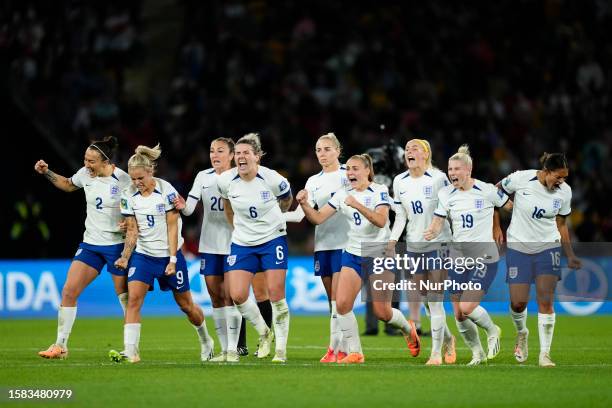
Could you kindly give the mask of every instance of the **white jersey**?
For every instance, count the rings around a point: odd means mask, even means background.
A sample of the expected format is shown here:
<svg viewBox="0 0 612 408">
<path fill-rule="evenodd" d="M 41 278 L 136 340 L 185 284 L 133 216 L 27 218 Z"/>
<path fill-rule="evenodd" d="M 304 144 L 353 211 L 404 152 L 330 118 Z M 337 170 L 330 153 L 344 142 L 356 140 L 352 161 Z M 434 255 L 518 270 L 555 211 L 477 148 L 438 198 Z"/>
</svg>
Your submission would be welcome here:
<svg viewBox="0 0 612 408">
<path fill-rule="evenodd" d="M 203 219 L 201 230 L 199 248 L 199 252 L 212 254 L 229 255 L 231 242 L 232 228 L 229 224 L 224 213 L 224 204 L 218 189 L 217 182 L 218 176 L 213 168 L 198 172 L 191 190 L 188 195 L 196 200 L 202 200 L 203 206 Z"/>
<path fill-rule="evenodd" d="M 238 174 L 238 170 L 234 168 L 226 171 L 219 176 L 217 182 L 219 191 L 222 197 L 230 201 L 234 214 L 234 229 L 232 235 L 232 242 L 244 246 L 255 246 L 269 241 L 280 236 L 286 235 L 286 224 L 277 200 L 287 196 L 291 193 L 289 182 L 276 171 L 259 165 L 256 177 L 249 181 L 243 180 Z"/>
<path fill-rule="evenodd" d="M 91 177 L 86 168 L 82 167 L 71 177 L 72 185 L 84 189 L 87 206 L 87 212 L 83 242 L 93 245 L 114 245 L 123 243 L 124 235 L 119 229 L 118 225 L 121 220 L 121 212 L 119 208 L 121 193 L 131 182 L 129 175 L 122 170 L 116 167 L 110 177 Z"/>
<path fill-rule="evenodd" d="M 443 217 L 450 216 L 453 234 L 453 241 L 460 243 L 491 243 L 491 245 L 477 246 L 466 246 L 470 252 L 479 256 L 485 256 L 485 263 L 491 263 L 499 260 L 499 252 L 493 237 L 493 219 L 494 207 L 503 207 L 509 199 L 507 195 L 492 184 L 474 179 L 474 186 L 465 192 L 450 185 L 440 190 L 438 206 L 433 214 Z"/>
<path fill-rule="evenodd" d="M 348 218 L 350 227 L 348 234 L 348 240 L 345 250 L 353 255 L 362 256 L 362 245 L 386 243 L 390 236 L 389 219 L 383 228 L 380 228 L 371 223 L 367 218 L 356 209 L 345 204 L 345 200 L 347 196 L 352 195 L 356 200 L 369 209 L 374 211 L 377 207 L 382 205 L 391 206 L 391 200 L 390 200 L 387 187 L 380 184 L 372 183 L 363 191 L 359 192 L 354 189 L 348 190 L 340 190 L 329 200 L 328 204 Z"/>
<path fill-rule="evenodd" d="M 448 242 L 452 239 L 450 227 L 447 219 L 444 223 L 441 233 L 433 240 L 428 242 L 423 238 L 423 233 L 431 223 L 438 204 L 438 192 L 450 184 L 446 175 L 438 169 L 430 168 L 420 178 L 411 177 L 409 171 L 399 174 L 393 181 L 394 202 L 396 211 L 403 211 L 407 220 L 406 231 L 406 245 L 408 250 L 413 252 L 422 251 L 432 251 L 438 248 L 439 244 L 431 244 L 431 242 L 436 243 Z"/>
<path fill-rule="evenodd" d="M 326 173 L 322 171 L 319 173 L 310 177 L 306 182 L 305 189 L 308 193 L 308 202 L 313 208 L 320 209 L 324 207 L 337 191 L 350 188 L 349 182 L 346 176 L 346 168 L 342 165 L 339 170 Z M 346 218 L 340 214 L 335 214 L 324 223 L 315 227 L 315 251 L 343 249 L 346 247 L 349 224 Z"/>
<path fill-rule="evenodd" d="M 508 247 L 527 253 L 537 253 L 549 248 L 560 246 L 560 235 L 556 222 L 556 216 L 568 216 L 571 212 L 572 189 L 567 183 L 562 183 L 556 191 L 550 191 L 540 183 L 537 177 L 537 170 L 526 170 L 514 172 L 502 180 L 501 187 L 508 194 L 514 194 L 514 203 L 510 225 L 507 232 Z"/>
<path fill-rule="evenodd" d="M 135 251 L 142 254 L 157 257 L 170 257 L 169 249 L 168 230 L 165 213 L 174 209 L 173 200 L 179 195 L 171 184 L 161 178 L 154 178 L 156 183 L 154 190 L 149 196 L 145 197 L 132 185 L 123 192 L 121 200 L 121 213 L 125 216 L 135 216 L 138 227 L 138 237 Z M 179 213 L 178 222 L 178 240 L 177 251 L 182 247 L 184 241 L 182 235 L 182 220 Z"/>
</svg>

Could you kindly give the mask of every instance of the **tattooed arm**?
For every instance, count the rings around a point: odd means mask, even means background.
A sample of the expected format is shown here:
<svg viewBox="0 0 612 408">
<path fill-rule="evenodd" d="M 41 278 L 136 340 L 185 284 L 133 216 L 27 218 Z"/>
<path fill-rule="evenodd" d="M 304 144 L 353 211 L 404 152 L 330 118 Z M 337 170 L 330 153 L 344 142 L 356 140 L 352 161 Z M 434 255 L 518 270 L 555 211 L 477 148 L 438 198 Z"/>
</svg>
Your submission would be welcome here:
<svg viewBox="0 0 612 408">
<path fill-rule="evenodd" d="M 129 259 L 135 247 L 137 242 L 138 232 L 138 227 L 135 216 L 129 216 L 124 219 L 127 224 L 127 228 L 123 252 L 122 250 L 121 256 L 115 263 L 116 268 L 123 270 L 127 268 Z"/>
<path fill-rule="evenodd" d="M 39 160 L 35 165 L 35 171 L 40 174 L 45 176 L 53 185 L 63 191 L 68 192 L 76 191 L 79 188 L 73 184 L 70 178 L 65 177 L 57 174 L 50 170 L 47 163 L 43 160 Z"/>
</svg>

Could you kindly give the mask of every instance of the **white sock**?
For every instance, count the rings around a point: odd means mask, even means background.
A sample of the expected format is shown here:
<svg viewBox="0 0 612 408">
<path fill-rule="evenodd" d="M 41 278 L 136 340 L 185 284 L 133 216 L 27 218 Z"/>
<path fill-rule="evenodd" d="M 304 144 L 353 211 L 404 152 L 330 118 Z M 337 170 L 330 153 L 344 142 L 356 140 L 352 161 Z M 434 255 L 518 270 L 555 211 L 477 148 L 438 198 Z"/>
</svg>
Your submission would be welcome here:
<svg viewBox="0 0 612 408">
<path fill-rule="evenodd" d="M 358 324 L 355 316 L 352 310 L 344 315 L 338 314 L 338 323 L 342 332 L 343 340 L 345 340 L 347 344 L 347 353 L 362 353 L 362 351 L 359 334 Z"/>
<path fill-rule="evenodd" d="M 286 351 L 286 348 L 289 330 L 290 316 L 288 305 L 285 298 L 275 302 L 271 302 L 272 308 L 274 330 L 275 334 L 276 350 Z"/>
<path fill-rule="evenodd" d="M 198 335 L 200 343 L 203 345 L 208 344 L 210 341 L 210 337 L 207 330 L 205 318 L 200 326 L 192 325 L 196 331 Z"/>
<path fill-rule="evenodd" d="M 553 337 L 556 317 L 555 313 L 549 314 L 538 313 L 538 325 L 540 345 L 540 353 L 549 353 Z"/>
<path fill-rule="evenodd" d="M 118 299 L 121 307 L 123 311 L 124 317 L 126 312 L 128 301 L 128 292 L 125 292 L 118 295 Z"/>
<path fill-rule="evenodd" d="M 337 353 L 339 347 L 342 339 L 342 333 L 339 327 L 337 314 L 336 301 L 332 300 L 331 303 L 330 328 L 330 346 L 333 351 Z"/>
<path fill-rule="evenodd" d="M 77 311 L 77 307 L 66 307 L 60 306 L 58 313 L 58 321 L 57 338 L 55 344 L 57 344 L 64 348 L 67 348 L 67 344 L 74 322 L 76 318 Z"/>
<path fill-rule="evenodd" d="M 527 327 L 526 328 L 527 312 L 527 308 L 526 308 L 521 312 L 516 312 L 511 309 L 510 310 L 513 322 L 517 331 L 521 333 L 526 331 Z"/>
<path fill-rule="evenodd" d="M 269 329 L 264 320 L 258 308 L 256 303 L 249 297 L 243 304 L 237 304 L 236 307 L 240 312 L 242 316 L 252 324 L 259 335 L 260 336 L 266 335 Z"/>
<path fill-rule="evenodd" d="M 465 319 L 464 321 L 460 321 L 456 320 L 456 323 L 458 330 L 465 342 L 472 352 L 473 356 L 480 355 L 485 355 L 479 336 L 477 327 L 473 321 L 469 319 Z"/>
<path fill-rule="evenodd" d="M 131 357 L 138 354 L 139 343 L 141 327 L 141 323 L 126 323 L 124 326 L 124 337 L 125 351 L 127 355 Z"/>
<path fill-rule="evenodd" d="M 466 316 L 471 320 L 477 325 L 482 328 L 486 331 L 488 336 L 495 335 L 497 334 L 497 330 L 488 313 L 482 306 L 477 306 L 472 313 Z"/>
<path fill-rule="evenodd" d="M 227 339 L 227 351 L 237 352 L 237 346 L 241 329 L 242 320 L 242 316 L 240 312 L 236 306 L 226 306 L 225 308 Z"/>
<path fill-rule="evenodd" d="M 445 327 L 447 331 L 449 329 L 446 327 L 446 317 L 444 307 L 442 302 L 428 302 L 429 305 L 431 324 L 432 348 L 431 353 L 433 355 L 441 355 L 441 350 L 445 335 Z"/>
<path fill-rule="evenodd" d="M 396 328 L 401 330 L 405 334 L 410 334 L 410 326 L 408 322 L 400 310 L 392 308 L 392 317 L 387 323 Z"/>
<path fill-rule="evenodd" d="M 226 313 L 226 307 L 212 308 L 212 315 L 215 327 L 215 330 L 220 343 L 222 353 L 227 351 L 228 337 L 228 331 Z"/>
</svg>

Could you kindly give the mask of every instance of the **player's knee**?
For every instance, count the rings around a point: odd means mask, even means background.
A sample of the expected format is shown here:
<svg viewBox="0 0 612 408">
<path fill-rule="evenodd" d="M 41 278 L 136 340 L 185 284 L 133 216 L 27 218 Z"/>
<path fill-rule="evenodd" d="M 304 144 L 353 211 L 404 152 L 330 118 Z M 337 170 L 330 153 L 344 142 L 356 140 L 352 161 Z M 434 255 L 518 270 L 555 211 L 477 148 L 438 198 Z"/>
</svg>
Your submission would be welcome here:
<svg viewBox="0 0 612 408">
<path fill-rule="evenodd" d="M 231 293 L 231 298 L 234 304 L 239 305 L 244 304 L 248 299 L 248 292 L 247 294 L 237 293 Z"/>
<path fill-rule="evenodd" d="M 527 306 L 527 302 L 512 302 L 511 304 L 511 308 L 513 312 L 518 313 L 520 313 L 524 311 Z"/>
<path fill-rule="evenodd" d="M 336 308 L 338 314 L 343 315 L 350 312 L 352 309 L 352 305 L 350 302 L 343 300 L 339 299 L 341 300 L 337 300 Z"/>
<path fill-rule="evenodd" d="M 79 295 L 79 291 L 74 287 L 67 287 L 65 286 L 62 291 L 62 305 L 66 306 L 75 304 L 77 300 Z"/>
<path fill-rule="evenodd" d="M 212 307 L 217 308 L 224 307 L 226 303 L 225 294 L 221 291 L 222 292 L 217 292 L 209 291 L 209 294 L 211 299 Z"/>
<path fill-rule="evenodd" d="M 551 301 L 539 301 L 538 303 L 538 307 L 539 313 L 547 314 L 551 314 L 554 313 L 553 302 Z"/>
<path fill-rule="evenodd" d="M 388 308 L 380 306 L 375 305 L 373 308 L 374 313 L 376 317 L 380 320 L 387 322 L 391 320 L 392 316 L 392 312 L 390 308 Z"/>
<path fill-rule="evenodd" d="M 467 303 L 463 303 L 459 305 L 459 310 L 462 315 L 466 316 L 472 313 L 475 309 L 477 305 L 478 304 Z"/>
</svg>

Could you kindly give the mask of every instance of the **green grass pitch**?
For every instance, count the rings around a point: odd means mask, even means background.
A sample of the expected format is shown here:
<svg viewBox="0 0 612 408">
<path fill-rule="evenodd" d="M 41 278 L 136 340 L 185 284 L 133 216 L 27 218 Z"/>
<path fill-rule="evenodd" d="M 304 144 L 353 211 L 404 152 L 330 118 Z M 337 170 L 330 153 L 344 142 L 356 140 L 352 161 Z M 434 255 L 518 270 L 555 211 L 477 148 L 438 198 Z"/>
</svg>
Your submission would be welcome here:
<svg viewBox="0 0 612 408">
<path fill-rule="evenodd" d="M 270 358 L 261 360 L 249 355 L 236 365 L 200 363 L 196 334 L 184 318 L 144 318 L 140 345 L 142 362 L 138 364 L 112 364 L 107 357 L 108 349 L 122 349 L 122 322 L 117 319 L 77 319 L 69 342 L 70 355 L 67 360 L 42 360 L 35 352 L 46 347 L 55 339 L 56 322 L 52 320 L 0 320 L 0 403 L 7 406 L 134 407 L 143 406 L 200 407 L 307 407 L 410 406 L 414 407 L 569 406 L 612 407 L 612 316 L 580 317 L 558 316 L 552 353 L 557 368 L 545 369 L 537 368 L 538 340 L 536 318 L 532 314 L 528 321 L 530 332 L 530 355 L 527 365 L 518 365 L 513 358 L 514 331 L 509 315 L 498 315 L 493 318 L 503 329 L 502 350 L 499 356 L 486 366 L 470 368 L 464 366 L 471 356 L 462 341 L 458 338 L 458 364 L 452 366 L 424 367 L 429 354 L 430 338 L 424 338 L 422 354 L 417 358 L 411 357 L 401 337 L 361 337 L 367 363 L 359 366 L 322 365 L 318 361 L 325 350 L 328 338 L 328 319 L 324 317 L 292 317 L 288 349 L 288 362 L 284 365 L 271 364 Z M 7 400 L 8 390 L 16 388 L 73 389 L 74 395 L 70 402 L 31 401 L 26 403 Z M 252 353 L 256 348 L 256 334 L 249 328 L 249 348 Z M 213 331 L 212 321 L 207 318 L 208 331 Z M 451 330 L 456 334 L 455 324 L 449 319 Z"/>
</svg>

